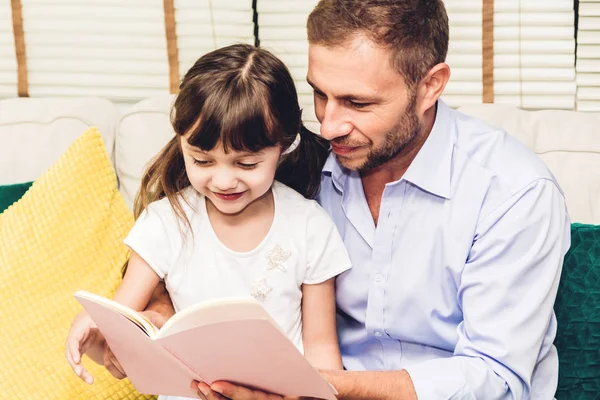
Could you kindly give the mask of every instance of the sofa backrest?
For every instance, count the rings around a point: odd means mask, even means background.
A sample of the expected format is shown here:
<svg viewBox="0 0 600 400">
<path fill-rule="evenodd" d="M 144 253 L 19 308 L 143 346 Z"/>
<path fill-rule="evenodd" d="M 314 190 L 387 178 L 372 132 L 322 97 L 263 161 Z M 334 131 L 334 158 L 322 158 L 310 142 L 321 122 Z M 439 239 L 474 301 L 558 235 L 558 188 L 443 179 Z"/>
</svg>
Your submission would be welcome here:
<svg viewBox="0 0 600 400">
<path fill-rule="evenodd" d="M 146 99 L 138 103 L 129 111 L 124 114 L 117 125 L 115 155 L 115 166 L 120 185 L 120 191 L 129 207 L 133 210 L 133 204 L 144 171 L 149 163 L 160 150 L 173 137 L 174 132 L 170 123 L 170 110 L 174 95 L 165 95 Z"/>
<path fill-rule="evenodd" d="M 554 110 L 526 111 L 510 106 L 494 105 L 461 106 L 460 111 L 481 119 L 492 125 L 503 129 L 523 142 L 537 153 L 554 175 L 564 192 L 571 221 L 592 224 L 600 224 L 600 113 L 592 113 Z"/>
<path fill-rule="evenodd" d="M 4 185 L 34 181 L 51 165 L 56 161 L 72 142 L 88 128 L 92 126 L 98 127 L 102 135 L 109 155 L 113 155 L 115 128 L 118 117 L 118 112 L 114 104 L 107 100 L 98 98 L 59 99 L 37 98 L 0 99 L 0 185 Z"/>
<path fill-rule="evenodd" d="M 0 100 L 0 185 L 33 181 L 61 155 L 72 141 L 90 126 L 98 127 L 104 138 L 107 149 L 114 161 L 122 195 L 131 209 L 144 170 L 149 162 L 174 134 L 169 119 L 173 95 L 164 95 L 146 99 L 134 105 L 122 115 L 111 101 L 97 98 L 71 99 L 24 98 Z M 511 106 L 493 105 L 461 106 L 460 111 L 482 119 L 494 126 L 504 129 L 534 150 L 544 161 L 556 177 L 565 193 L 567 204 L 572 221 L 591 224 L 600 224 L 600 113 L 589 113 L 569 111 L 524 111 Z"/>
</svg>

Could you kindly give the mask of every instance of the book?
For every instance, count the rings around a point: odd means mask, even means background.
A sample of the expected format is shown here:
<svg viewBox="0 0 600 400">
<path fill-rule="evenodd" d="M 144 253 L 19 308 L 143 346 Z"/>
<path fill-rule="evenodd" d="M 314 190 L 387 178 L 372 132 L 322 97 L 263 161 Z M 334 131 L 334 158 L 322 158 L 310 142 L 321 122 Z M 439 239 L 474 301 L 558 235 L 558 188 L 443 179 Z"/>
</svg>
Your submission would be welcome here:
<svg viewBox="0 0 600 400">
<path fill-rule="evenodd" d="M 84 291 L 77 291 L 75 296 L 97 325 L 131 382 L 140 393 L 198 398 L 197 392 L 190 388 L 190 383 L 195 380 L 211 384 L 216 381 L 225 381 L 285 396 L 302 396 L 330 400 L 335 400 L 336 391 L 315 369 L 287 337 L 258 301 L 252 298 L 221 299 L 197 304 L 178 312 L 159 329 L 140 313 L 113 300 Z"/>
</svg>

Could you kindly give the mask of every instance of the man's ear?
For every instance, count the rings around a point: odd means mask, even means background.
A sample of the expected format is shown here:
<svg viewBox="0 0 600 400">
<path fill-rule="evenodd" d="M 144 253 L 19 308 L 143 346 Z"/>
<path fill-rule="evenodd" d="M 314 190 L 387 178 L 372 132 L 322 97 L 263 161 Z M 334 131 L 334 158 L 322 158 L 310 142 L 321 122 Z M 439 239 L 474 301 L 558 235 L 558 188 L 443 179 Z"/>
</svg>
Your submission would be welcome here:
<svg viewBox="0 0 600 400">
<path fill-rule="evenodd" d="M 427 110 L 434 106 L 437 101 L 442 94 L 450 77 L 450 67 L 445 63 L 440 63 L 431 68 L 427 75 L 422 79 L 418 85 L 417 92 L 417 113 L 422 114 Z"/>
</svg>

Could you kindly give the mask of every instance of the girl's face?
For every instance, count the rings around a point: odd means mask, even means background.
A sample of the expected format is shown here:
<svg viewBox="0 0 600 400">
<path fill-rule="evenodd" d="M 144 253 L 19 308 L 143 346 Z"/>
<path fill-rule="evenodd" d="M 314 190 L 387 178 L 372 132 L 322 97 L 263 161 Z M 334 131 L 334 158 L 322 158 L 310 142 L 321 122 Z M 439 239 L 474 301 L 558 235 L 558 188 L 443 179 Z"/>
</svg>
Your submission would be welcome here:
<svg viewBox="0 0 600 400">
<path fill-rule="evenodd" d="M 208 152 L 202 150 L 189 144 L 185 135 L 181 137 L 181 146 L 184 158 L 187 176 L 194 189 L 211 201 L 218 211 L 224 214 L 231 215 L 240 213 L 256 200 L 260 198 L 268 192 L 273 183 L 281 152 L 278 146 L 268 147 L 259 152 L 254 153 L 246 152 L 238 152 L 231 149 L 225 154 L 222 146 L 218 145 Z"/>
</svg>

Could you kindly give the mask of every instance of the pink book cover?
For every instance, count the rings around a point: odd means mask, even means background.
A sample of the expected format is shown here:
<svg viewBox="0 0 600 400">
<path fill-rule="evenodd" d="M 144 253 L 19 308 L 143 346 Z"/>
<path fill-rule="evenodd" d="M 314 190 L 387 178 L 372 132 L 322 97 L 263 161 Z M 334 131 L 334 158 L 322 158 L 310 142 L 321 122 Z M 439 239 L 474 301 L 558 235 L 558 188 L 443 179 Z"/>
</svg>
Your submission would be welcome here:
<svg viewBox="0 0 600 400">
<path fill-rule="evenodd" d="M 204 381 L 211 384 L 219 379 L 286 396 L 302 396 L 330 400 L 336 400 L 335 390 L 310 364 L 280 329 L 259 302 L 253 299 L 229 299 L 203 303 L 181 311 L 173 317 L 159 330 L 136 312 L 112 300 L 86 292 L 80 291 L 75 296 L 92 318 L 104 336 L 132 383 L 140 393 L 198 398 L 197 393 L 189 388 L 192 380 Z"/>
</svg>

